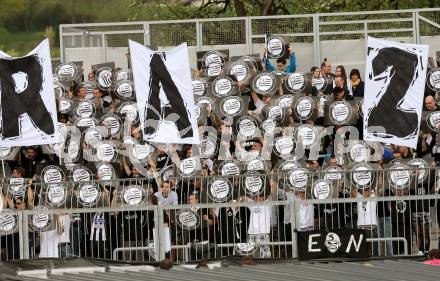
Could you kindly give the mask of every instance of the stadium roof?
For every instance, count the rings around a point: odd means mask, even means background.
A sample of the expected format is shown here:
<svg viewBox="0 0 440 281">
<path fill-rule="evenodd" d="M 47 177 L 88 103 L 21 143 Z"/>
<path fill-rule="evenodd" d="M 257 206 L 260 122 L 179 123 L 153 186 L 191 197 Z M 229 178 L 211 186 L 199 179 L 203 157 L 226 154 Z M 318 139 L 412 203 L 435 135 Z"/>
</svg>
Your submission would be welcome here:
<svg viewBox="0 0 440 281">
<path fill-rule="evenodd" d="M 350 280 L 360 281 L 365 280 L 371 281 L 386 280 L 394 281 L 401 280 L 438 280 L 440 273 L 440 267 L 425 265 L 419 261 L 409 260 L 378 260 L 358 262 L 305 262 L 291 261 L 265 262 L 250 266 L 239 266 L 236 262 L 220 266 L 220 264 L 209 264 L 209 268 L 202 268 L 196 269 L 192 266 L 174 266 L 171 270 L 166 270 L 147 265 L 131 266 L 80 260 L 71 260 L 67 263 L 45 263 L 41 261 L 36 261 L 23 267 L 16 264 L 0 264 L 0 280 L 21 280 L 25 281 L 44 280 L 77 281 L 87 281 L 96 280 L 108 281 L 125 280 L 129 281 L 140 280 L 177 280 L 200 281 L 211 280 L 215 281 L 238 280 L 268 281 L 273 280 L 335 280 L 339 281 Z M 47 268 L 42 270 L 37 268 Z"/>
</svg>

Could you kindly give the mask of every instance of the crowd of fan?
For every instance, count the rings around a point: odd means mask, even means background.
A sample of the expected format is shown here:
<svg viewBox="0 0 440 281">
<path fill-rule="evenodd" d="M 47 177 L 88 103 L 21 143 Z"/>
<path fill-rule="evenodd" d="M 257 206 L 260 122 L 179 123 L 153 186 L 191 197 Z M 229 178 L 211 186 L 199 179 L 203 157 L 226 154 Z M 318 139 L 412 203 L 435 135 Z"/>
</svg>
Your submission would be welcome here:
<svg viewBox="0 0 440 281">
<path fill-rule="evenodd" d="M 389 197 L 389 200 L 340 203 L 311 204 L 303 200 L 312 198 L 310 184 L 304 189 L 288 189 L 283 183 L 284 177 L 274 175 L 284 160 L 273 154 L 265 172 L 267 176 L 266 191 L 259 195 L 247 195 L 240 187 L 241 182 L 233 179 L 231 202 L 299 201 L 299 208 L 292 211 L 289 204 L 255 204 L 245 207 L 195 208 L 196 204 L 213 202 L 208 195 L 207 186 L 210 176 L 218 175 L 218 161 L 210 159 L 201 159 L 202 172 L 196 177 L 181 178 L 173 165 L 173 157 L 167 154 L 167 145 L 160 146 L 153 151 L 144 167 L 146 172 L 142 174 L 138 166 L 131 164 L 126 156 L 118 155 L 111 163 L 115 172 L 114 181 L 100 184 L 101 196 L 95 207 L 120 207 L 122 203 L 120 196 L 121 189 L 132 183 L 140 184 L 145 190 L 145 204 L 150 205 L 161 205 L 165 210 L 166 239 L 173 245 L 193 244 L 192 254 L 204 258 L 236 254 L 233 247 L 216 248 L 214 244 L 237 243 L 256 241 L 261 244 L 257 253 L 259 257 L 287 256 L 292 255 L 290 246 L 268 246 L 263 243 L 291 241 L 293 229 L 300 231 L 318 229 L 357 228 L 365 229 L 369 237 L 375 238 L 404 237 L 417 251 L 424 252 L 430 250 L 430 238 L 433 222 L 431 218 L 432 210 L 437 210 L 437 218 L 440 219 L 440 209 L 438 201 L 426 199 L 411 200 L 406 197 L 402 201 L 399 196 L 429 194 L 438 194 L 436 172 L 438 155 L 431 152 L 439 141 L 436 133 L 421 133 L 417 149 L 399 146 L 387 146 L 381 159 L 369 164 L 376 169 L 374 184 L 361 190 L 356 189 L 345 175 L 333 183 L 336 189 L 336 198 L 348 198 Z M 128 247 L 143 247 L 156 243 L 153 211 L 131 211 L 68 213 L 62 211 L 67 208 L 85 208 L 78 203 L 74 190 L 77 183 L 71 181 L 71 167 L 60 163 L 59 157 L 54 153 L 50 154 L 41 147 L 24 147 L 19 149 L 14 158 L 4 161 L 2 197 L 3 209 L 21 210 L 47 206 L 40 180 L 41 171 L 48 165 L 59 165 L 63 170 L 70 190 L 58 213 L 50 218 L 51 224 L 42 231 L 29 231 L 30 257 L 80 257 L 111 258 L 114 249 Z M 348 74 L 343 66 L 338 64 L 333 75 L 331 61 L 325 60 L 320 67 L 314 65 L 309 71 L 316 77 L 322 76 L 332 82 L 321 92 L 314 89 L 305 95 L 330 96 L 335 100 L 350 100 L 364 95 L 364 85 L 359 70 L 353 69 Z M 426 180 L 413 182 L 408 188 L 397 190 L 390 187 L 384 171 L 393 159 L 409 160 L 415 158 L 425 158 L 430 167 Z M 232 133 L 231 125 L 208 110 L 206 125 L 215 127 L 218 131 L 218 145 L 226 147 L 228 160 L 236 159 L 236 152 L 249 151 L 256 155 L 260 154 L 266 142 L 265 136 L 248 140 L 244 146 L 233 139 L 228 143 L 220 142 L 222 133 Z M 348 166 L 335 156 L 334 145 L 337 125 L 334 132 L 321 140 L 320 153 L 321 157 L 316 160 L 298 160 L 299 164 L 313 172 L 313 179 L 319 178 L 321 169 L 331 166 L 342 166 L 345 170 Z M 117 99 L 113 95 L 98 88 L 93 89 L 93 97 L 88 97 L 86 88 L 73 83 L 67 95 L 76 103 L 90 98 L 96 107 L 96 118 L 105 113 L 116 112 Z M 262 96 L 252 91 L 249 85 L 239 84 L 241 96 L 249 96 L 248 114 L 260 120 L 264 119 L 262 109 L 272 98 L 283 94 L 281 89 L 272 97 Z M 189 204 L 194 207 L 201 221 L 200 226 L 192 230 L 185 230 L 177 223 L 176 210 L 166 208 L 180 204 Z M 1 260 L 19 258 L 19 236 L 16 232 L 1 235 Z M 277 59 L 275 68 L 267 58 L 258 64 L 254 70 L 296 72 L 296 58 L 292 50 L 288 64 L 285 59 Z M 387 241 L 386 243 L 373 243 L 372 255 L 392 255 L 403 254 L 403 243 Z M 20 196 L 14 196 L 8 193 L 8 178 L 25 178 L 26 192 Z M 150 259 L 151 252 L 141 249 L 123 252 L 118 258 L 142 260 Z M 172 145 L 181 160 L 193 157 L 197 146 Z M 438 111 L 435 96 L 427 91 L 425 99 L 425 111 Z M 94 179 L 100 180 L 95 163 L 86 161 L 81 157 L 72 165 L 84 165 L 94 173 Z M 59 122 L 71 125 L 75 125 L 75 115 L 68 113 L 59 113 Z M 130 130 L 132 137 L 142 144 L 141 131 L 134 123 Z M 123 136 L 110 136 L 116 147 L 125 149 Z M 323 125 L 321 119 L 303 121 L 310 125 Z M 291 215 L 297 215 L 299 219 L 294 228 L 291 224 Z M 180 255 L 179 250 L 171 250 L 170 256 L 174 259 Z M 358 119 L 357 127 L 362 137 L 362 118 Z M 288 119 L 287 127 L 295 126 L 294 117 Z M 87 80 L 93 82 L 95 78 L 93 71 L 87 75 Z M 86 144 L 81 144 L 82 149 L 91 148 Z"/>
</svg>

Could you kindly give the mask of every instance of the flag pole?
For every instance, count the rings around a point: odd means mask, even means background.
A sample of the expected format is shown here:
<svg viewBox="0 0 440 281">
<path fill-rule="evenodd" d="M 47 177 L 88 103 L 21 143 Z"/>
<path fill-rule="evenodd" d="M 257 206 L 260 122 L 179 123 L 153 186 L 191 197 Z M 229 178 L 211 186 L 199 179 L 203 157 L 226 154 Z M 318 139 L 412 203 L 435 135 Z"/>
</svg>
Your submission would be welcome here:
<svg viewBox="0 0 440 281">
<path fill-rule="evenodd" d="M 4 158 L 3 151 L 1 154 L 2 171 L 3 176 L 4 180 L 6 178 L 5 171 Z"/>
</svg>

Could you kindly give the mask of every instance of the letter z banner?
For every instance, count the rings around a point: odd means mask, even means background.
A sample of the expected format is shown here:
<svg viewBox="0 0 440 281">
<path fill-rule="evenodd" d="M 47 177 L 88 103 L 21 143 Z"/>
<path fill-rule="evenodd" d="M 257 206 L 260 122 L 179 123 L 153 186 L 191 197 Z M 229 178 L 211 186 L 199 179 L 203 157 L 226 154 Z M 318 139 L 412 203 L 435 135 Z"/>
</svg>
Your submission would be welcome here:
<svg viewBox="0 0 440 281">
<path fill-rule="evenodd" d="M 428 56 L 429 46 L 400 43 L 368 37 L 368 46 L 366 64 L 365 98 L 363 103 L 364 121 L 364 140 L 377 141 L 416 148 L 422 112 Z"/>
<path fill-rule="evenodd" d="M 8 55 L 0 51 L 0 92 L 1 108 L 0 121 L 1 125 L 0 134 L 0 146 L 4 147 L 49 144 L 59 143 L 57 114 L 49 46 L 49 41 L 46 39 L 26 56 L 15 58 Z"/>
<path fill-rule="evenodd" d="M 153 51 L 134 41 L 129 41 L 132 67 L 136 93 L 137 103 L 144 140 L 152 142 L 165 143 L 196 144 L 200 143 L 199 138 L 192 87 L 192 83 L 188 53 L 188 49 L 186 43 L 180 45 L 173 49 L 166 52 L 161 52 Z"/>
</svg>

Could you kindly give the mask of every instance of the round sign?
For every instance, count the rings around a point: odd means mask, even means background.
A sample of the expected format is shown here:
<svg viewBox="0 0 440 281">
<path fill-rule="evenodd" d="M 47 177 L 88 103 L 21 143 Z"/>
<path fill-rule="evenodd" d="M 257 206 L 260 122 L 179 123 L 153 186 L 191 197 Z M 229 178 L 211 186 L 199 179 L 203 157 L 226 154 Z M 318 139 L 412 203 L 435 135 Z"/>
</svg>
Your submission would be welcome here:
<svg viewBox="0 0 440 281">
<path fill-rule="evenodd" d="M 436 92 L 440 91 L 440 68 L 434 68 L 430 70 L 427 75 L 427 82 L 428 86 L 432 91 Z"/>
<path fill-rule="evenodd" d="M 78 188 L 79 192 L 78 200 L 82 206 L 89 207 L 96 205 L 99 199 L 100 195 L 99 189 L 98 185 L 94 182 L 88 182 L 86 183 L 80 183 Z"/>
<path fill-rule="evenodd" d="M 5 235 L 13 233 L 16 229 L 18 225 L 17 222 L 17 218 L 11 210 L 3 210 L 0 214 L 0 233 L 1 235 Z"/>
<path fill-rule="evenodd" d="M 434 132 L 438 132 L 440 128 L 440 111 L 430 112 L 426 117 L 426 122 L 430 130 L 431 130 Z"/>
<path fill-rule="evenodd" d="M 64 172 L 57 166 L 53 165 L 49 165 L 44 168 L 41 173 L 41 176 L 43 183 L 53 184 L 51 183 L 60 183 L 64 178 Z"/>
<path fill-rule="evenodd" d="M 237 120 L 236 125 L 236 130 L 239 134 L 247 139 L 252 138 L 253 138 L 257 135 L 258 131 L 258 124 L 255 118 L 251 116 L 242 116 Z"/>
<path fill-rule="evenodd" d="M 337 180 L 342 180 L 344 172 L 342 168 L 338 166 L 329 166 L 323 170 L 322 177 L 323 179 L 328 180 L 332 180 L 330 181 Z"/>
<path fill-rule="evenodd" d="M 201 96 L 205 94 L 207 88 L 207 84 L 205 80 L 201 78 L 194 78 L 193 77 L 192 82 L 193 95 L 197 96 Z"/>
<path fill-rule="evenodd" d="M 225 176 L 233 176 L 240 175 L 240 166 L 238 161 L 236 160 L 226 160 L 220 163 L 218 170 L 220 175 Z"/>
<path fill-rule="evenodd" d="M 218 76 L 212 83 L 212 93 L 217 97 L 224 97 L 232 95 L 236 93 L 237 89 L 237 88 L 234 81 L 228 76 Z"/>
<path fill-rule="evenodd" d="M 338 101 L 331 104 L 329 110 L 329 116 L 331 121 L 335 124 L 339 125 L 343 125 L 347 123 L 350 119 L 352 115 L 352 110 L 351 106 L 348 102 L 344 101 Z"/>
<path fill-rule="evenodd" d="M 363 117 L 363 104 L 364 100 L 362 99 L 358 101 L 357 104 L 358 109 L 358 113 L 360 117 Z"/>
<path fill-rule="evenodd" d="M 254 254 L 258 248 L 258 246 L 257 241 L 250 241 L 246 243 L 238 243 L 234 244 L 234 251 L 239 254 L 243 256 L 249 256 Z"/>
<path fill-rule="evenodd" d="M 14 151 L 15 150 L 11 147 L 0 147 L 0 158 L 2 158 L 4 160 L 10 157 Z"/>
<path fill-rule="evenodd" d="M 143 188 L 141 186 L 137 185 L 129 185 L 122 191 L 121 200 L 125 205 L 134 206 L 139 205 L 143 203 L 145 199 L 145 192 Z"/>
<path fill-rule="evenodd" d="M 306 96 L 299 98 L 296 102 L 294 108 L 294 113 L 296 117 L 300 120 L 306 120 L 310 118 L 312 116 L 314 108 L 314 103 L 313 99 L 307 96 Z"/>
<path fill-rule="evenodd" d="M 195 157 L 190 157 L 192 158 L 188 158 L 181 160 L 178 166 L 178 171 L 181 176 L 191 176 L 195 174 L 196 172 L 200 170 L 200 165 L 199 160 Z"/>
<path fill-rule="evenodd" d="M 327 78 L 321 76 L 317 78 L 313 77 L 311 83 L 313 88 L 314 86 L 318 91 L 322 91 L 326 89 L 328 82 Z"/>
<path fill-rule="evenodd" d="M 116 85 L 114 89 L 115 94 L 120 98 L 126 100 L 132 99 L 135 98 L 135 88 L 133 82 L 129 80 L 120 80 Z"/>
<path fill-rule="evenodd" d="M 285 51 L 284 45 L 284 41 L 282 37 L 276 35 L 272 35 L 267 38 L 266 43 L 269 58 L 279 58 L 283 56 L 286 50 Z"/>
<path fill-rule="evenodd" d="M 100 141 L 95 145 L 93 149 L 94 153 L 99 161 L 108 162 L 112 161 L 117 155 L 113 142 L 109 141 Z"/>
<path fill-rule="evenodd" d="M 71 81 L 75 80 L 78 75 L 78 70 L 77 66 L 73 63 L 65 63 L 58 65 L 58 66 L 55 71 L 57 78 L 61 81 Z"/>
<path fill-rule="evenodd" d="M 25 195 L 26 191 L 25 179 L 23 178 L 10 178 L 9 181 L 8 190 L 8 194 L 12 195 L 14 197 L 21 197 Z M 3 201 L 1 198 L 0 201 Z"/>
<path fill-rule="evenodd" d="M 240 114 L 241 110 L 243 107 L 243 101 L 240 97 L 236 96 L 228 96 L 230 97 L 223 98 L 220 103 L 220 107 L 221 113 L 225 116 L 234 117 Z"/>
<path fill-rule="evenodd" d="M 122 70 L 118 70 L 114 75 L 116 81 L 127 80 L 132 80 L 132 75 L 131 70 L 126 70 L 120 69 Z"/>
<path fill-rule="evenodd" d="M 244 175 L 244 185 L 246 194 L 251 195 L 259 195 L 263 193 L 265 189 L 265 183 L 263 177 L 263 175 L 256 171 L 247 171 Z"/>
<path fill-rule="evenodd" d="M 213 77 L 221 75 L 222 71 L 222 64 L 215 63 L 211 63 L 206 69 L 206 76 L 211 77 Z"/>
<path fill-rule="evenodd" d="M 94 116 L 95 114 L 95 107 L 93 103 L 90 101 L 86 100 L 79 103 L 78 104 L 75 109 L 74 112 L 77 118 L 90 118 Z"/>
<path fill-rule="evenodd" d="M 138 140 L 130 136 L 124 136 L 123 139 L 123 144 L 129 146 L 130 146 L 134 145 L 139 144 Z"/>
<path fill-rule="evenodd" d="M 267 169 L 264 159 L 259 156 L 251 156 L 251 158 L 250 160 L 246 162 L 245 169 L 245 170 L 250 171 L 266 171 Z"/>
<path fill-rule="evenodd" d="M 293 156 L 295 152 L 296 147 L 296 143 L 295 139 L 291 136 L 283 136 L 279 137 L 274 140 L 274 144 L 275 152 L 278 156 L 283 158 L 289 156 Z"/>
<path fill-rule="evenodd" d="M 94 146 L 96 144 L 103 140 L 105 134 L 101 128 L 97 127 L 91 127 L 87 129 L 86 129 L 83 134 L 84 136 L 84 141 L 86 145 Z"/>
<path fill-rule="evenodd" d="M 318 179 L 320 180 L 316 180 L 313 187 L 313 193 L 315 198 L 318 199 L 328 199 L 331 193 L 331 182 L 327 180 L 323 179 Z"/>
<path fill-rule="evenodd" d="M 419 184 L 424 182 L 426 179 L 429 173 L 428 169 L 428 165 L 426 161 L 424 159 L 418 158 L 417 158 L 410 160 L 407 164 L 411 167 L 412 167 L 413 174 L 417 177 L 417 180 Z"/>
<path fill-rule="evenodd" d="M 65 186 L 58 184 L 48 184 L 47 189 L 47 194 L 46 201 L 51 205 L 58 206 L 65 202 L 66 194 L 66 190 Z"/>
<path fill-rule="evenodd" d="M 79 160 L 81 148 L 80 147 L 80 143 L 77 142 L 72 139 L 70 139 L 70 140 L 67 147 L 67 154 L 65 154 L 66 161 L 67 159 L 71 162 L 75 162 Z"/>
<path fill-rule="evenodd" d="M 48 209 L 46 207 L 42 206 L 37 206 L 33 208 L 33 212 L 34 214 L 32 216 L 30 225 L 33 230 L 38 231 L 44 231 L 50 226 L 50 222 L 48 212 L 47 214 Z"/>
<path fill-rule="evenodd" d="M 196 105 L 194 108 L 195 111 L 195 115 L 198 121 L 200 121 L 202 116 L 203 116 L 202 108 L 200 106 Z"/>
<path fill-rule="evenodd" d="M 176 214 L 177 220 L 178 225 L 182 228 L 186 230 L 192 230 L 196 229 L 200 226 L 201 222 L 201 219 L 197 212 L 196 212 L 191 209 L 181 209 L 183 210 L 179 210 Z"/>
<path fill-rule="evenodd" d="M 97 86 L 102 90 L 107 90 L 112 84 L 112 78 L 113 74 L 112 73 L 112 69 L 108 67 L 104 67 L 100 69 L 99 69 L 96 74 L 96 78 L 95 78 Z"/>
<path fill-rule="evenodd" d="M 204 67 L 208 67 L 211 65 L 217 65 L 222 66 L 223 62 L 224 64 L 225 59 L 223 54 L 217 51 L 209 51 L 203 56 L 202 61 L 202 66 Z"/>
<path fill-rule="evenodd" d="M 200 142 L 201 144 L 201 158 L 211 158 L 216 154 L 217 150 L 217 140 L 211 137 L 203 137 Z"/>
<path fill-rule="evenodd" d="M 120 105 L 118 109 L 118 115 L 123 116 L 127 119 L 130 120 L 132 125 L 138 122 L 139 120 L 139 116 L 136 102 L 133 102 L 129 101 Z"/>
<path fill-rule="evenodd" d="M 291 107 L 293 103 L 294 99 L 295 98 L 291 95 L 283 95 L 278 98 L 277 103 L 278 106 L 283 108 L 286 107 Z"/>
<path fill-rule="evenodd" d="M 208 185 L 208 196 L 210 197 L 212 201 L 217 202 L 226 202 L 227 200 L 231 195 L 231 189 L 232 191 L 231 183 L 226 178 L 214 177 L 209 180 Z"/>
<path fill-rule="evenodd" d="M 365 163 L 361 163 L 354 166 L 351 171 L 352 175 L 352 184 L 359 189 L 363 189 L 368 188 L 373 184 L 373 175 L 371 166 Z"/>
<path fill-rule="evenodd" d="M 113 166 L 107 163 L 101 162 L 99 163 L 98 163 L 96 167 L 97 171 L 97 179 L 105 181 L 109 181 L 113 179 L 115 176 L 115 174 Z"/>
<path fill-rule="evenodd" d="M 262 72 L 260 73 L 259 73 L 252 79 L 251 84 L 252 90 L 258 94 L 265 95 L 272 95 L 275 93 L 277 86 L 277 81 L 274 73 L 270 72 Z"/>
<path fill-rule="evenodd" d="M 92 127 L 97 125 L 97 122 L 95 118 L 77 118 L 75 122 L 75 126 L 81 128 L 85 128 Z"/>
<path fill-rule="evenodd" d="M 370 150 L 366 143 L 362 141 L 350 141 L 349 145 L 348 146 L 348 157 L 351 162 L 360 163 L 365 162 L 367 161 L 370 154 Z"/>
<path fill-rule="evenodd" d="M 79 165 L 80 166 L 75 166 L 72 170 L 71 174 L 72 176 L 72 180 L 75 182 L 79 182 L 90 181 L 92 178 L 92 173 L 87 167 Z"/>
<path fill-rule="evenodd" d="M 215 107 L 215 103 L 213 99 L 209 97 L 205 96 L 197 96 L 199 97 L 195 97 L 195 105 L 201 108 L 203 108 L 203 107 L 205 104 L 207 108 L 211 108 L 211 111 L 214 111 Z"/>
<path fill-rule="evenodd" d="M 108 130 L 110 135 L 113 136 L 117 135 L 121 130 L 122 128 L 122 122 L 119 116 L 113 113 L 108 113 L 103 116 L 102 115 L 101 122 L 102 126 L 106 127 Z"/>
<path fill-rule="evenodd" d="M 301 165 L 295 160 L 285 160 L 287 161 L 283 161 L 281 165 L 279 166 L 278 171 L 279 174 L 283 174 L 287 172 L 285 171 L 293 170 L 299 168 L 301 168 Z"/>
<path fill-rule="evenodd" d="M 237 81 L 241 82 L 246 80 L 248 77 L 250 72 L 249 69 L 248 65 L 245 62 L 241 61 L 236 61 L 229 65 L 228 74 L 230 75 L 234 75 L 237 80 Z"/>
<path fill-rule="evenodd" d="M 288 173 L 290 174 L 288 184 L 292 189 L 299 190 L 305 190 L 307 186 L 309 178 L 309 170 L 305 168 L 297 168 Z"/>
<path fill-rule="evenodd" d="M 305 74 L 297 73 L 290 73 L 292 74 L 288 74 L 284 80 L 285 85 L 288 91 L 292 93 L 298 93 L 303 92 L 307 84 L 307 78 Z"/>
<path fill-rule="evenodd" d="M 72 100 L 66 97 L 61 97 L 60 101 L 60 105 L 59 109 L 60 113 L 67 114 L 65 113 L 69 113 L 72 108 L 73 104 Z"/>
<path fill-rule="evenodd" d="M 268 119 L 267 119 L 262 122 L 261 121 L 260 127 L 264 134 L 267 135 L 273 135 L 275 132 L 278 124 L 275 119 L 270 118 Z"/>
<path fill-rule="evenodd" d="M 145 165 L 150 157 L 151 153 L 153 153 L 154 149 L 153 147 L 147 144 L 134 144 L 136 145 L 132 145 L 129 149 L 130 157 L 131 160 L 142 164 Z"/>
<path fill-rule="evenodd" d="M 79 87 L 84 87 L 86 90 L 87 91 L 86 100 L 89 100 L 93 98 L 93 91 L 95 88 L 95 83 L 90 81 L 86 81 L 79 84 Z"/>
<path fill-rule="evenodd" d="M 267 105 L 263 107 L 262 112 L 264 117 L 267 118 L 279 121 L 281 121 L 284 119 L 285 111 L 281 107 L 273 105 Z"/>
<path fill-rule="evenodd" d="M 57 98 L 61 98 L 64 97 L 66 92 L 64 86 L 60 83 L 56 81 L 55 80 L 53 84 L 54 88 L 55 95 Z"/>
<path fill-rule="evenodd" d="M 388 178 L 390 185 L 394 188 L 398 189 L 402 189 L 408 187 L 411 181 L 411 173 L 410 168 L 408 165 L 402 164 L 395 164 L 390 167 L 388 174 Z"/>
<path fill-rule="evenodd" d="M 296 130 L 296 135 L 295 133 L 298 142 L 302 143 L 302 144 L 305 148 L 309 148 L 318 141 L 319 133 L 316 128 L 316 127 L 309 125 L 303 124 L 305 125 L 300 125 Z"/>
</svg>

